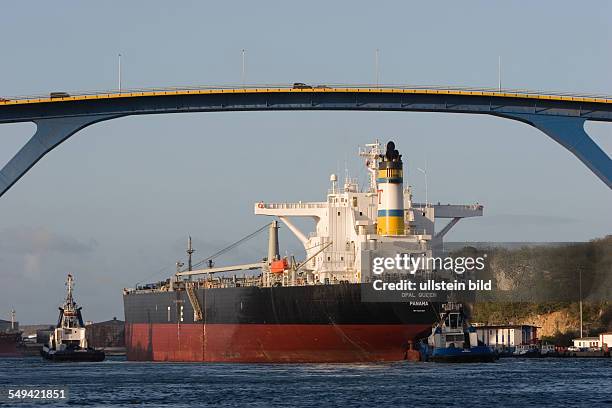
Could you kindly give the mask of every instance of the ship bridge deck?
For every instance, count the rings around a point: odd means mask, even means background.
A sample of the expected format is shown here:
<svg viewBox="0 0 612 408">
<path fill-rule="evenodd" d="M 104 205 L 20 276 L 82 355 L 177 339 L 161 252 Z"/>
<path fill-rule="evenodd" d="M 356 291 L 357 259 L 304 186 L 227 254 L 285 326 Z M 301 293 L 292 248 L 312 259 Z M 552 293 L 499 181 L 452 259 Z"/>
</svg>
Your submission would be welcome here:
<svg viewBox="0 0 612 408">
<path fill-rule="evenodd" d="M 434 214 L 435 218 L 459 218 L 478 217 L 483 215 L 484 206 L 478 203 L 465 205 L 461 204 L 441 204 L 439 203 L 433 205 L 431 204 L 427 205 L 434 208 Z M 424 208 L 428 206 L 423 203 L 413 203 L 412 208 Z"/>
<path fill-rule="evenodd" d="M 328 204 L 325 202 L 309 202 L 287 203 L 267 203 L 259 202 L 254 205 L 254 213 L 257 215 L 286 216 L 308 216 L 321 217 L 328 208 Z"/>
</svg>

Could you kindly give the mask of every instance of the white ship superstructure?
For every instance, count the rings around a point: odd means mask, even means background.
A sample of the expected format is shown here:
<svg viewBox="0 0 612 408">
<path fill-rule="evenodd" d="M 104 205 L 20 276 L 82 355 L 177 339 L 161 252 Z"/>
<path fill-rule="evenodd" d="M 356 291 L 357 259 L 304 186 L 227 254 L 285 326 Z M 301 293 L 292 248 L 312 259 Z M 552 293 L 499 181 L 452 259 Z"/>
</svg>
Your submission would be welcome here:
<svg viewBox="0 0 612 408">
<path fill-rule="evenodd" d="M 293 286 L 366 282 L 370 280 L 370 261 L 375 256 L 394 257 L 399 254 L 415 258 L 439 256 L 443 250 L 442 240 L 445 234 L 462 218 L 483 215 L 483 205 L 420 204 L 413 202 L 411 186 L 404 186 L 402 157 L 393 142 L 389 142 L 384 152 L 379 142 L 375 141 L 359 151 L 369 173 L 369 186 L 361 191 L 357 181 L 347 176 L 341 187 L 338 182 L 338 178 L 334 173 L 330 177 L 331 184 L 326 201 L 315 202 L 269 203 L 261 201 L 254 204 L 254 214 L 277 217 L 294 234 L 303 246 L 306 255 L 302 262 L 296 262 L 293 256 L 281 259 L 279 250 L 277 221 L 271 221 L 270 226 L 268 256 L 264 260 L 248 264 L 219 267 L 214 267 L 212 258 L 207 260 L 208 268 L 191 270 L 191 243 L 187 251 L 189 259 L 187 270 L 180 270 L 184 263 L 178 262 L 174 281 L 199 275 L 206 275 L 205 284 L 209 287 L 222 287 L 235 285 L 280 286 Z M 259 277 L 231 278 L 210 279 L 213 274 L 259 269 L 263 272 Z M 297 227 L 291 219 L 298 218 L 312 218 L 315 224 L 314 230 L 307 235 Z M 436 233 L 433 222 L 439 218 L 446 218 L 452 220 L 443 228 Z M 173 284 L 167 288 L 173 291 Z"/>
<path fill-rule="evenodd" d="M 67 291 L 65 302 L 60 309 L 60 314 L 57 325 L 53 332 L 50 336 L 48 348 L 51 350 L 64 350 L 69 346 L 75 346 L 81 348 L 87 348 L 86 330 L 83 323 L 81 315 L 81 308 L 77 307 L 76 303 L 73 298 L 73 289 L 74 281 L 72 275 L 68 274 L 66 283 Z"/>
<path fill-rule="evenodd" d="M 388 143 L 386 153 L 382 151 L 380 143 L 367 144 L 359 153 L 365 160 L 365 164 L 370 174 L 369 188 L 360 192 L 357 181 L 347 177 L 342 187 L 338 187 L 338 180 L 335 174 L 330 175 L 331 188 L 324 202 L 271 203 L 259 202 L 254 205 L 255 214 L 278 217 L 302 244 L 306 253 L 305 262 L 298 266 L 300 274 L 291 272 L 296 269 L 293 261 L 284 262 L 285 268 L 264 268 L 263 286 L 316 284 L 357 283 L 362 281 L 362 270 L 368 271 L 368 267 L 362 269 L 362 259 L 371 259 L 366 255 L 374 251 L 388 253 L 393 256 L 398 253 L 414 256 L 432 256 L 432 250 L 441 247 L 442 236 L 462 217 L 482 215 L 482 206 L 437 206 L 413 204 L 411 188 L 403 186 L 402 163 L 401 158 L 392 141 Z M 436 207 L 446 207 L 442 212 L 445 218 L 454 219 L 438 235 L 434 235 L 434 220 Z M 293 217 L 308 217 L 315 221 L 315 230 L 309 235 L 304 234 L 292 221 Z M 278 250 L 269 251 L 267 266 L 278 259 Z"/>
</svg>

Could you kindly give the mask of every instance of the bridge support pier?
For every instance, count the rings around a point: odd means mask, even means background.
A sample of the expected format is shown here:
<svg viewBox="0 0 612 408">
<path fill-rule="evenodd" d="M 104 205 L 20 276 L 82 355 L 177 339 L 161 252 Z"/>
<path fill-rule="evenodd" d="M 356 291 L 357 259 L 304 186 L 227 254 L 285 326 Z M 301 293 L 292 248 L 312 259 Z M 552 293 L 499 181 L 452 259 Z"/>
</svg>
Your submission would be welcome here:
<svg viewBox="0 0 612 408">
<path fill-rule="evenodd" d="M 88 126 L 101 121 L 117 118 L 117 115 L 93 115 L 89 116 L 80 116 L 34 120 L 33 122 L 37 125 L 36 131 L 30 139 L 6 165 L 0 171 L 0 197 L 46 154 L 78 131 Z"/>
<path fill-rule="evenodd" d="M 571 152 L 581 161 L 610 188 L 612 189 L 612 160 L 590 137 L 586 132 L 584 128 L 585 119 L 579 118 L 569 118 L 558 116 L 549 116 L 533 114 L 504 114 L 502 116 L 524 122 L 535 127 L 559 143 Z"/>
</svg>

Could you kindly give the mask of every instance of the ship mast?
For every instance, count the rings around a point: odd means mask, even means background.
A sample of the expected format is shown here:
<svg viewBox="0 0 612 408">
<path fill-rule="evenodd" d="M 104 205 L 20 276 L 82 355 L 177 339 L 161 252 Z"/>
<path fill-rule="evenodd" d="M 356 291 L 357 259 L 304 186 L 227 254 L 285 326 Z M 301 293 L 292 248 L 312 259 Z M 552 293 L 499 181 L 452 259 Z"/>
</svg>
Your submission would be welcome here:
<svg viewBox="0 0 612 408">
<path fill-rule="evenodd" d="M 81 326 L 80 313 L 74 300 L 73 295 L 74 279 L 72 275 L 68 274 L 66 282 L 67 291 L 65 301 L 63 307 L 61 308 L 60 319 L 58 327 L 72 328 Z"/>
<path fill-rule="evenodd" d="M 74 308 L 74 302 L 72 294 L 74 282 L 72 274 L 68 274 L 66 283 L 67 289 L 67 293 L 64 308 L 65 311 L 72 311 Z"/>
<path fill-rule="evenodd" d="M 188 255 L 188 271 L 192 271 L 192 255 L 195 251 L 192 246 L 192 239 L 190 235 L 188 238 L 188 242 L 187 251 L 186 251 Z"/>
<path fill-rule="evenodd" d="M 15 311 L 13 308 L 11 311 L 11 330 L 14 330 L 15 328 Z"/>
<path fill-rule="evenodd" d="M 358 155 L 365 158 L 365 164 L 370 176 L 370 192 L 376 192 L 377 188 L 377 177 L 378 163 L 382 156 L 382 148 L 377 138 L 374 143 L 366 144 L 363 150 L 360 148 Z"/>
</svg>

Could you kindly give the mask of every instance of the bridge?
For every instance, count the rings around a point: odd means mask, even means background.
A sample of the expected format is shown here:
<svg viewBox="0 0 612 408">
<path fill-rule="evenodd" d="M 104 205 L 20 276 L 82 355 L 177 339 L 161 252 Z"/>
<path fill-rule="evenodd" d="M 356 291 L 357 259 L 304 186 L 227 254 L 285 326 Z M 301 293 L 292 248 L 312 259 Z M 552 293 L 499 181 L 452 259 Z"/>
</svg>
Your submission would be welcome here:
<svg viewBox="0 0 612 408">
<path fill-rule="evenodd" d="M 449 87 L 356 86 L 339 85 L 335 86 L 281 85 L 232 87 L 196 87 L 130 90 L 120 92 L 54 93 L 45 96 L 19 97 L 0 97 L 0 123 L 35 122 L 37 129 L 33 136 L 0 171 L 0 197 L 45 155 L 80 130 L 96 123 L 132 115 L 198 112 L 242 111 L 329 110 L 421 112 L 437 112 L 491 115 L 522 122 L 535 127 L 570 151 L 612 190 L 612 159 L 585 133 L 584 124 L 587 120 L 612 122 L 612 96 L 552 93 L 518 90 L 480 89 Z"/>
</svg>

